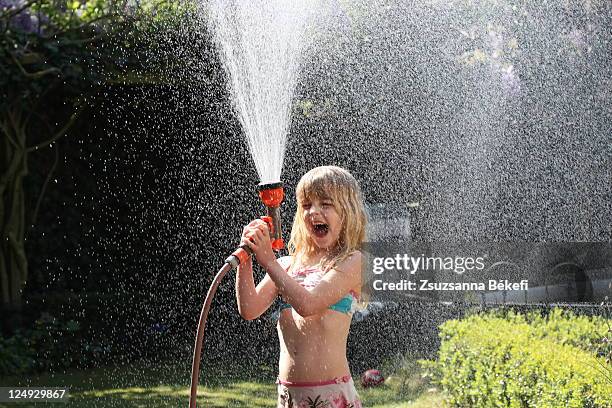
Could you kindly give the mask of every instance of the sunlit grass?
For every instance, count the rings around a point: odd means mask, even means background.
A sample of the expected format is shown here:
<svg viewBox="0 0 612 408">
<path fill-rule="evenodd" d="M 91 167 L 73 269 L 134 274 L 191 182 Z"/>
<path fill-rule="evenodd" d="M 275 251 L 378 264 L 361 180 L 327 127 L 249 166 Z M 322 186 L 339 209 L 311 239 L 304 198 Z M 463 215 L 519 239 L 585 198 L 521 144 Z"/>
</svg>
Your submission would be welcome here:
<svg viewBox="0 0 612 408">
<path fill-rule="evenodd" d="M 439 390 L 431 385 L 422 375 L 422 370 L 417 362 L 417 359 L 409 356 L 405 356 L 398 359 L 390 361 L 381 368 L 384 373 L 391 373 L 382 386 L 371 388 L 358 388 L 359 393 L 364 403 L 364 407 L 373 408 L 440 408 L 445 407 L 443 395 Z"/>
<path fill-rule="evenodd" d="M 444 404 L 443 396 L 437 389 L 432 388 L 420 394 L 405 395 L 399 394 L 391 387 L 383 387 L 368 389 L 367 390 L 361 389 L 358 390 L 365 407 L 370 408 L 444 408 L 448 406 Z"/>
<path fill-rule="evenodd" d="M 67 406 L 80 408 L 157 407 L 173 407 L 188 406 L 190 367 L 184 364 L 173 363 L 161 364 L 147 364 L 143 362 L 128 366 L 112 367 L 87 370 L 74 370 L 60 374 L 49 374 L 26 378 L 2 379 L 2 385 L 21 386 L 70 386 L 70 402 Z M 203 377 L 203 382 L 198 389 L 198 407 L 212 408 L 231 407 L 246 407 L 259 408 L 276 406 L 276 388 L 272 372 L 257 375 L 250 371 L 238 371 L 230 369 L 208 369 Z M 442 395 L 423 381 L 417 368 L 407 375 L 390 377 L 383 386 L 365 389 L 358 385 L 358 391 L 366 407 L 375 408 L 444 408 Z M 40 404 L 20 404 L 18 406 L 34 406 Z"/>
<path fill-rule="evenodd" d="M 95 406 L 106 407 L 130 407 L 134 406 L 141 407 L 186 406 L 189 396 L 189 388 L 185 386 L 154 386 L 145 388 L 140 387 L 109 389 L 90 391 L 75 393 L 72 401 L 74 406 L 81 407 L 90 406 L 95 400 Z M 198 406 L 205 407 L 275 407 L 275 386 L 268 384 L 249 382 L 238 382 L 215 387 L 199 387 L 198 392 Z"/>
</svg>

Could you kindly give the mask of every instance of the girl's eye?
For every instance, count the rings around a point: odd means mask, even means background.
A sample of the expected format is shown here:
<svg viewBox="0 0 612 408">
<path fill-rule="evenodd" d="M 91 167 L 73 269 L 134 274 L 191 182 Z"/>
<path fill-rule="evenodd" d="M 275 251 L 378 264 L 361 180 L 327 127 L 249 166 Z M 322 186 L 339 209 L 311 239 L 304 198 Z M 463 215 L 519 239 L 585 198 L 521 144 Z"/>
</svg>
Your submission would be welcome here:
<svg viewBox="0 0 612 408">
<path fill-rule="evenodd" d="M 328 207 L 333 206 L 333 203 L 331 202 L 324 202 L 321 204 L 325 207 Z"/>
<path fill-rule="evenodd" d="M 302 208 L 307 209 L 309 209 L 311 206 L 312 205 L 308 203 L 304 203 L 303 205 L 302 203 Z"/>
</svg>

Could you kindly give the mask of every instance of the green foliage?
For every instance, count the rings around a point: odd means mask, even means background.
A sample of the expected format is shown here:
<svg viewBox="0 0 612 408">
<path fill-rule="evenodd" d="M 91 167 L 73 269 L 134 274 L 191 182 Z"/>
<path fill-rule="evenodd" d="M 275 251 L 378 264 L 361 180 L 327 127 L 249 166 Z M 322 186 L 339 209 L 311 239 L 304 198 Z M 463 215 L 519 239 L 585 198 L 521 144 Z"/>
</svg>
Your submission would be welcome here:
<svg viewBox="0 0 612 408">
<path fill-rule="evenodd" d="M 570 312 L 555 310 L 550 315 L 543 317 L 532 313 L 526 316 L 510 312 L 475 315 L 462 320 L 451 320 L 441 326 L 440 336 L 442 340 L 438 361 L 423 363 L 429 369 L 434 381 L 440 384 L 449 395 L 449 401 L 453 407 L 607 407 L 612 405 L 612 378 L 608 364 L 602 356 L 607 350 L 603 340 L 609 331 L 609 321 L 600 317 L 576 316 Z"/>
<path fill-rule="evenodd" d="M 114 80 L 116 82 L 134 84 L 166 84 L 183 83 L 190 80 L 201 68 L 198 63 L 206 54 L 206 49 L 211 47 L 208 34 L 204 32 L 205 28 L 201 21 L 202 17 L 196 1 L 189 0 L 179 1 L 155 1 L 141 2 L 139 8 L 134 11 L 134 22 L 129 32 L 129 36 L 118 38 L 119 42 L 116 46 L 124 51 L 122 60 L 123 64 L 121 72 Z"/>
<path fill-rule="evenodd" d="M 84 337 L 80 324 L 74 320 L 62 321 L 48 314 L 44 314 L 35 321 L 33 327 L 23 332 L 19 332 L 8 338 L 0 338 L 0 376 L 28 374 L 39 371 L 50 371 L 60 368 L 65 368 L 77 366 L 90 366 L 107 361 L 111 351 L 110 346 L 97 341 L 92 342 Z"/>
<path fill-rule="evenodd" d="M 545 317 L 537 313 L 532 313 L 526 317 L 531 327 L 531 332 L 533 336 L 541 339 L 547 338 L 560 344 L 564 344 L 577 347 L 601 357 L 607 357 L 610 352 L 610 344 L 605 340 L 612 332 L 609 325 L 611 323 L 602 317 L 575 316 L 571 311 L 560 309 L 554 309 L 549 316 Z"/>
<path fill-rule="evenodd" d="M 179 27 L 188 12 L 192 12 L 195 6 L 193 2 L 143 0 L 139 2 L 95 0 L 35 0 L 27 2 L 16 0 L 1 0 L 0 5 L 0 69 L 3 74 L 0 78 L 0 89 L 5 101 L 10 104 L 23 99 L 38 98 L 47 90 L 58 87 L 76 96 L 127 70 L 126 63 L 138 61 L 133 54 L 140 53 L 146 44 L 131 42 L 141 32 L 151 31 L 152 27 L 168 30 Z"/>
<path fill-rule="evenodd" d="M 143 76 L 151 62 L 142 58 L 165 37 L 180 29 L 188 16 L 196 12 L 196 3 L 191 1 L 145 0 L 137 2 L 126 0 L 111 1 L 99 0 L 0 0 L 0 81 L 1 109 L 21 102 L 30 111 L 29 103 L 38 99 L 50 90 L 59 89 L 67 97 L 78 97 L 115 78 L 124 76 L 133 69 Z"/>
<path fill-rule="evenodd" d="M 390 397 L 394 394 L 403 401 L 415 399 L 426 391 L 431 385 L 427 378 L 423 374 L 423 370 L 419 365 L 420 360 L 416 355 L 409 353 L 405 354 L 399 354 L 381 364 L 379 368 L 385 379 L 383 387 L 385 387 L 385 394 L 389 401 L 391 401 Z"/>
<path fill-rule="evenodd" d="M 91 106 L 102 87 L 115 81 L 148 82 L 151 71 L 158 72 L 159 67 L 149 62 L 157 60 L 149 51 L 155 48 L 155 39 L 163 38 L 163 33 L 180 26 L 181 18 L 194 9 L 193 1 L 151 0 L 132 1 L 128 0 L 0 0 L 0 142 L 3 153 L 0 163 L 0 213 L 4 214 L 0 223 L 0 302 L 19 311 L 23 289 L 28 277 L 28 263 L 24 244 L 27 231 L 35 224 L 39 205 L 50 179 L 50 174 L 42 185 L 37 202 L 29 215 L 23 184 L 28 171 L 29 154 L 41 151 L 68 133 L 86 107 Z M 153 42 L 139 41 L 150 32 L 156 32 Z"/>
<path fill-rule="evenodd" d="M 9 338 L 0 337 L 0 377 L 8 375 L 21 375 L 32 371 L 35 365 L 35 352 L 33 348 L 29 346 L 27 339 L 20 333 L 18 332 Z"/>
<path fill-rule="evenodd" d="M 76 0 L 40 0 L 32 3 L 31 10 L 37 15 L 40 13 L 47 17 L 42 22 L 40 29 L 41 34 L 49 28 L 59 28 L 65 32 L 83 25 L 84 24 L 89 24 L 111 14 L 114 8 L 113 5 L 119 2 L 110 2 L 103 0 L 86 0 L 82 1 Z"/>
<path fill-rule="evenodd" d="M 100 82 L 103 73 L 113 61 L 98 47 L 111 32 L 104 32 L 104 22 L 113 19 L 120 26 L 124 19 L 117 17 L 110 5 L 115 3 L 96 0 L 81 2 L 75 1 L 37 0 L 29 3 L 29 7 L 19 6 L 19 1 L 11 1 L 3 7 L 0 17 L 0 27 L 5 28 L 0 36 L 0 66 L 4 74 L 0 80 L 0 89 L 4 97 L 3 102 L 14 108 L 14 103 L 20 103 L 26 107 L 50 90 L 60 87 L 64 94 L 76 96 L 86 91 L 93 85 Z"/>
</svg>

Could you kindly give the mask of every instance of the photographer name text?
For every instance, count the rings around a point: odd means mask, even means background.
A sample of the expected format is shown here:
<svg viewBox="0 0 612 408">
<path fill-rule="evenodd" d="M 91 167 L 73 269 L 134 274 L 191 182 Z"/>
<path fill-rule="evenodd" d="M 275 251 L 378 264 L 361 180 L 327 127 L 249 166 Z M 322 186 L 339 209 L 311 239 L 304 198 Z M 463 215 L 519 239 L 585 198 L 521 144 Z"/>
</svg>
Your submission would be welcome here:
<svg viewBox="0 0 612 408">
<path fill-rule="evenodd" d="M 488 280 L 488 282 L 437 282 L 424 279 L 418 281 L 406 280 L 404 279 L 396 282 L 386 282 L 382 280 L 374 280 L 372 284 L 373 289 L 377 291 L 483 291 L 487 290 L 492 291 L 527 291 L 530 283 L 525 279 L 518 282 L 513 282 L 506 280 Z"/>
</svg>

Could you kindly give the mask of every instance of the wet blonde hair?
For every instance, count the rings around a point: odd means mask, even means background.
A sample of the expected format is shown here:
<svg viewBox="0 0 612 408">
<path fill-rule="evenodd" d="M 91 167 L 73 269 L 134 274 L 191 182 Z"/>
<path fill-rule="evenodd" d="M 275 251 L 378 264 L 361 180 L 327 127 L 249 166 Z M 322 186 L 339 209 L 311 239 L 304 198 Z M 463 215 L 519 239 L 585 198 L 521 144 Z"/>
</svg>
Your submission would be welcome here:
<svg viewBox="0 0 612 408">
<path fill-rule="evenodd" d="M 299 182 L 296 189 L 297 209 L 292 228 L 288 249 L 294 265 L 301 263 L 314 255 L 317 249 L 315 244 L 309 237 L 303 214 L 304 210 L 303 203 L 316 198 L 320 200 L 327 199 L 331 200 L 340 217 L 342 226 L 337 245 L 329 254 L 320 261 L 320 266 L 325 270 L 329 270 L 360 248 L 365 239 L 367 219 L 360 187 L 355 178 L 345 169 L 335 166 L 322 166 L 313 169 L 306 173 Z"/>
</svg>

